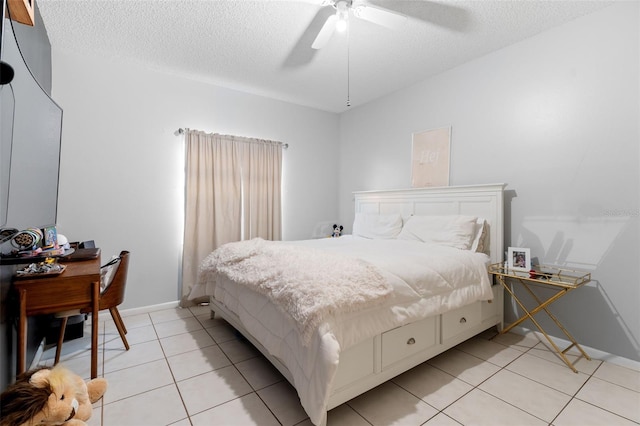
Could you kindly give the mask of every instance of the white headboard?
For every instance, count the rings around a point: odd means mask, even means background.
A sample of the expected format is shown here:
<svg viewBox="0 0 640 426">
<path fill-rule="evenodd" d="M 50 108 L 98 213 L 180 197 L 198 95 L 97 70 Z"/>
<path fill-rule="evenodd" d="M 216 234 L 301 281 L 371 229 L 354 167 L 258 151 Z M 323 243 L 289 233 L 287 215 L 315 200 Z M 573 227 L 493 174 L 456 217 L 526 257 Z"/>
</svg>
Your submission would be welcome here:
<svg viewBox="0 0 640 426">
<path fill-rule="evenodd" d="M 492 263 L 502 262 L 504 258 L 503 213 L 503 191 L 506 184 L 488 184 L 482 185 L 458 186 L 410 189 L 354 192 L 355 200 L 355 212 L 384 214 L 399 213 L 405 217 L 412 215 L 469 215 L 485 218 L 489 224 L 490 246 L 490 256 Z"/>
</svg>

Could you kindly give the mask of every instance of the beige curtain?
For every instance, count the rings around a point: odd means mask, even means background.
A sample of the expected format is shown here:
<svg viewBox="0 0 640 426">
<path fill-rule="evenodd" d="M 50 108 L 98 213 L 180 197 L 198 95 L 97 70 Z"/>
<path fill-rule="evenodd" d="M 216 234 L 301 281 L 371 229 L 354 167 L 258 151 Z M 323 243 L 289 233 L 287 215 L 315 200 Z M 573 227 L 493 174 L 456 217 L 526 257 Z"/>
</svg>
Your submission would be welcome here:
<svg viewBox="0 0 640 426">
<path fill-rule="evenodd" d="M 195 303 L 186 299 L 196 281 L 200 262 L 212 251 L 224 243 L 259 237 L 270 240 L 281 240 L 281 201 L 282 143 L 257 139 L 206 133 L 187 129 L 185 133 L 185 216 L 182 273 L 182 307 Z"/>
<path fill-rule="evenodd" d="M 242 155 L 243 165 L 241 169 L 242 175 L 243 212 L 242 217 L 242 239 L 250 239 L 258 237 L 270 240 L 281 240 L 281 192 L 282 144 L 264 141 L 260 143 L 242 143 Z"/>
</svg>

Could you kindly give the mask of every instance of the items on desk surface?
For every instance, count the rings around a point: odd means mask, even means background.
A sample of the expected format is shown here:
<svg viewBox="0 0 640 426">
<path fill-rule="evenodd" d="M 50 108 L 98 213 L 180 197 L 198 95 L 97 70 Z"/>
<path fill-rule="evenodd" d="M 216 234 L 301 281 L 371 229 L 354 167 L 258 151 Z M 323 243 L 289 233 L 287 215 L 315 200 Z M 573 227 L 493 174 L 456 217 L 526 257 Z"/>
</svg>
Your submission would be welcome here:
<svg viewBox="0 0 640 426">
<path fill-rule="evenodd" d="M 0 229 L 0 255 L 4 259 L 37 258 L 43 257 L 43 258 L 59 256 L 67 254 L 70 247 L 68 240 L 64 235 L 58 234 L 55 224 L 41 228 L 28 228 L 23 230 L 19 230 L 14 228 L 4 228 Z"/>
<path fill-rule="evenodd" d="M 93 259 L 100 257 L 100 248 L 72 248 L 63 255 L 58 259 L 63 262 L 79 261 Z"/>
<path fill-rule="evenodd" d="M 58 264 L 53 258 L 49 258 L 44 261 L 36 263 L 32 263 L 22 269 L 17 271 L 15 275 L 22 276 L 52 275 L 61 274 L 66 269 L 65 265 Z"/>
</svg>

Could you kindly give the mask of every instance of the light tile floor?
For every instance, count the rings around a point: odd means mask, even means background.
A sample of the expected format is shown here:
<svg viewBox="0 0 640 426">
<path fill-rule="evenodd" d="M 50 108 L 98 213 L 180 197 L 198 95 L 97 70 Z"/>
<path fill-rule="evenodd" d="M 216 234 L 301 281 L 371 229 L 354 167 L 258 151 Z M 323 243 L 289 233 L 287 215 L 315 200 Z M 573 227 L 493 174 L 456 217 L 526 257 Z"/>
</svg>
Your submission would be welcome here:
<svg viewBox="0 0 640 426">
<path fill-rule="evenodd" d="M 625 425 L 640 424 L 640 372 L 606 362 L 580 360 L 576 365 L 579 373 L 572 372 L 532 334 L 525 336 L 514 334 L 499 335 L 489 330 L 328 412 L 328 426 L 387 425 L 581 425 Z M 95 404 L 89 426 L 202 425 L 311 425 L 293 389 L 277 370 L 271 366 L 253 346 L 243 339 L 223 320 L 210 319 L 208 306 L 188 309 L 171 309 L 124 317 L 131 349 L 126 352 L 108 313 L 103 313 L 100 324 L 99 374 L 109 380 L 109 387 L 105 397 Z M 89 334 L 88 328 L 85 337 L 64 343 L 62 363 L 87 379 L 90 375 Z M 44 365 L 52 365 L 55 348 L 48 348 L 39 361 Z"/>
</svg>

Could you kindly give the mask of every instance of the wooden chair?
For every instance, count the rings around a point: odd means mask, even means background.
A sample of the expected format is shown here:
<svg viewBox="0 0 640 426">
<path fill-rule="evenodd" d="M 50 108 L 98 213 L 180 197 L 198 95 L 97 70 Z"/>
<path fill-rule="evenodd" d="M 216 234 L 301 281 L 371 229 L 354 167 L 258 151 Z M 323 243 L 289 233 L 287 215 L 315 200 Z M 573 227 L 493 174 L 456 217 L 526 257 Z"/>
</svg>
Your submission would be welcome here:
<svg viewBox="0 0 640 426">
<path fill-rule="evenodd" d="M 117 308 L 123 302 L 127 278 L 129 259 L 130 252 L 126 251 L 121 251 L 117 268 L 111 280 L 101 292 L 99 299 L 99 311 L 108 309 L 117 328 L 126 350 L 129 350 L 129 345 L 125 336 L 127 332 L 126 328 Z M 56 350 L 55 361 L 55 365 L 59 362 L 68 316 L 63 316 Z M 84 310 L 80 313 L 90 313 L 90 310 Z M 106 264 L 103 268 L 110 264 Z"/>
</svg>

